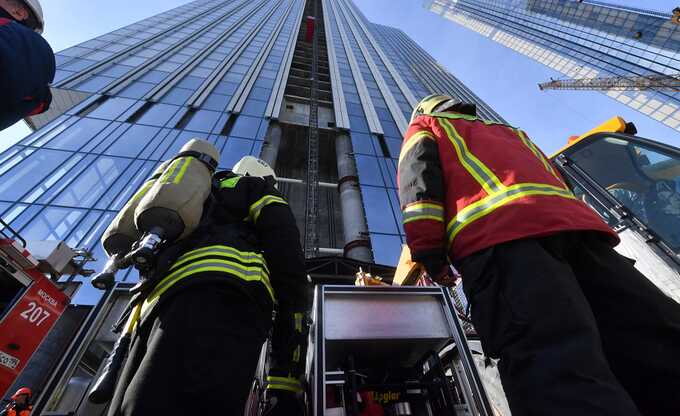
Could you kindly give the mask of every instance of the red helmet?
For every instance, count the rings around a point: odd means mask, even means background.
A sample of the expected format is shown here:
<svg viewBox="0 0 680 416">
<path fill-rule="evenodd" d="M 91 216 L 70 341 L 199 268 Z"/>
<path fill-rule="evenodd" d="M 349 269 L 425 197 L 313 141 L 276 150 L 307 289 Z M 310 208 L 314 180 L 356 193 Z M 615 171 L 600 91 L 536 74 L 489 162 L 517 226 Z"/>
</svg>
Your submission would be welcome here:
<svg viewBox="0 0 680 416">
<path fill-rule="evenodd" d="M 18 389 L 11 398 L 12 400 L 16 400 L 19 396 L 24 395 L 28 395 L 30 399 L 31 395 L 32 397 L 32 392 L 30 388 L 26 387 L 21 387 L 23 388 Z"/>
</svg>

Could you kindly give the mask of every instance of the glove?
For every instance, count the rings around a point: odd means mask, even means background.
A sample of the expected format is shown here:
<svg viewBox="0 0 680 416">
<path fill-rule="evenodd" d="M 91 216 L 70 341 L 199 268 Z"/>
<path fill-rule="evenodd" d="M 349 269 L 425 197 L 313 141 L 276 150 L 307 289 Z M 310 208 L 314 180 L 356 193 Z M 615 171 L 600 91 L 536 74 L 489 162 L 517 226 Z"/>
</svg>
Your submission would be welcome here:
<svg viewBox="0 0 680 416">
<path fill-rule="evenodd" d="M 296 393 L 284 390 L 267 390 L 265 394 L 266 406 L 263 416 L 304 416 L 305 412 L 304 405 Z"/>
<path fill-rule="evenodd" d="M 433 275 L 428 274 L 433 281 L 442 286 L 449 287 L 454 287 L 459 277 L 455 275 L 452 271 L 450 266 L 446 265 Z"/>
</svg>

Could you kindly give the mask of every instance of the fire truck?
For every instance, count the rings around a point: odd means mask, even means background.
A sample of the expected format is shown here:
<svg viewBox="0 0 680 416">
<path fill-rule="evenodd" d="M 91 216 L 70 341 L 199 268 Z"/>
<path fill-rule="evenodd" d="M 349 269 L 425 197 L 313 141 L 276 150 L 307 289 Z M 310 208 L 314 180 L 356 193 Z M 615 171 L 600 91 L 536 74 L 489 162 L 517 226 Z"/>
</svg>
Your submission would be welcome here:
<svg viewBox="0 0 680 416">
<path fill-rule="evenodd" d="M 29 251 L 27 242 L 7 224 L 0 220 L 0 397 L 12 392 L 16 387 L 15 382 L 69 305 L 70 297 L 64 286 L 57 285 L 56 280 L 63 274 L 77 274 L 83 271 L 85 252 L 70 249 L 64 242 L 54 241 L 33 242 Z"/>
</svg>

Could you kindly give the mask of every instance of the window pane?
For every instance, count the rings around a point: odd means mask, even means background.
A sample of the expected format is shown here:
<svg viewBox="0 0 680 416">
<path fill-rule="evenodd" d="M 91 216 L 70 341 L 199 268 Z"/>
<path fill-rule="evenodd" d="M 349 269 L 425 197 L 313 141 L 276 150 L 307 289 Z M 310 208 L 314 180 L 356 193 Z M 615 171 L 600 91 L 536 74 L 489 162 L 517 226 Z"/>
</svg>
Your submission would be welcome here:
<svg viewBox="0 0 680 416">
<path fill-rule="evenodd" d="M 398 234 L 399 232 L 394 219 L 393 215 L 391 215 L 392 210 L 386 189 L 366 186 L 362 186 L 361 189 L 368 225 L 371 232 Z"/>
<path fill-rule="evenodd" d="M 93 165 L 81 174 L 78 179 L 74 182 L 64 191 L 60 195 L 56 201 L 57 205 L 84 207 L 92 207 L 126 169 L 129 165 L 130 161 L 125 159 L 105 157 L 101 157 L 95 161 Z"/>
<path fill-rule="evenodd" d="M 152 106 L 138 121 L 139 124 L 146 124 L 156 126 L 165 126 L 168 121 L 176 114 L 180 107 L 173 105 L 158 103 Z"/>
<path fill-rule="evenodd" d="M 39 241 L 50 240 L 64 240 L 74 229 L 76 225 L 85 213 L 85 210 L 78 210 L 70 208 L 47 207 L 25 227 L 21 231 L 22 236 L 27 240 Z"/>
<path fill-rule="evenodd" d="M 86 118 L 84 118 L 51 140 L 45 147 L 66 150 L 77 150 L 91 140 L 110 123 L 109 121 Z"/>
<path fill-rule="evenodd" d="M 361 184 L 380 186 L 385 186 L 378 164 L 377 158 L 363 155 L 356 155 L 355 157 L 357 164 L 357 168 L 359 175 L 359 180 Z"/>
<path fill-rule="evenodd" d="M 97 118 L 101 118 L 109 120 L 114 120 L 122 114 L 135 103 L 135 100 L 125 98 L 115 97 L 109 99 L 100 106 L 90 113 L 89 112 L 88 117 Z"/>
<path fill-rule="evenodd" d="M 253 139 L 257 137 L 258 130 L 262 119 L 254 117 L 246 116 L 238 116 L 238 117 L 232 129 L 231 128 L 230 136 L 234 136 Z"/>
<path fill-rule="evenodd" d="M 160 128 L 140 125 L 132 125 L 104 154 L 119 156 L 136 157 L 140 152 L 154 137 L 160 130 Z"/>
<path fill-rule="evenodd" d="M 35 187 L 49 174 L 71 156 L 71 153 L 42 149 L 33 154 L 17 166 L 0 178 L 0 198 L 4 200 L 12 201 L 16 200 Z"/>
<path fill-rule="evenodd" d="M 237 138 L 229 137 L 225 146 L 221 153 L 220 168 L 230 169 L 244 156 L 249 155 L 254 141 Z"/>
<path fill-rule="evenodd" d="M 198 110 L 193 116 L 190 121 L 185 128 L 186 130 L 190 130 L 207 133 L 211 132 L 216 123 L 220 117 L 221 113 L 214 111 L 202 110 Z"/>
<path fill-rule="evenodd" d="M 374 255 L 374 259 L 376 263 L 385 265 L 396 266 L 398 262 L 402 248 L 402 242 L 400 237 L 392 235 L 371 234 L 371 242 Z"/>
</svg>

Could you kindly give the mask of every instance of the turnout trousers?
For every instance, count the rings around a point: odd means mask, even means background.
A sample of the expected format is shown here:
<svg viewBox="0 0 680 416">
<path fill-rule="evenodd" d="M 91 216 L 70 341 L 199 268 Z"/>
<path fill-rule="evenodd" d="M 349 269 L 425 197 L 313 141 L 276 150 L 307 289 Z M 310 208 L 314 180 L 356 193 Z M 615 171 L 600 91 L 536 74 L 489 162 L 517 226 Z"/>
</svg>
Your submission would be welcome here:
<svg viewBox="0 0 680 416">
<path fill-rule="evenodd" d="M 240 290 L 224 285 L 198 284 L 184 288 L 160 305 L 153 318 L 140 327 L 132 343 L 129 355 L 120 377 L 108 412 L 108 416 L 183 415 L 192 414 L 242 415 L 254 377 L 261 349 L 271 325 L 271 316 L 265 313 Z"/>
<path fill-rule="evenodd" d="M 472 319 L 486 354 L 499 359 L 498 368 L 513 416 L 541 415 L 562 416 L 635 416 L 680 415 L 680 304 L 665 295 L 633 266 L 633 262 L 614 251 L 598 233 L 570 232 L 537 239 L 517 240 L 495 246 L 462 259 L 457 266 L 463 277 L 464 290 L 470 302 Z"/>
</svg>

